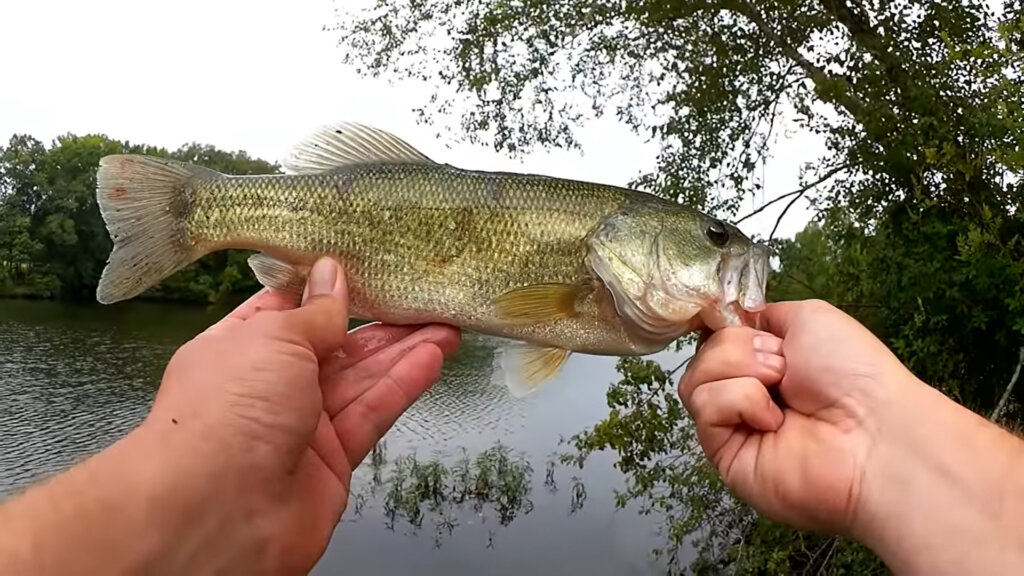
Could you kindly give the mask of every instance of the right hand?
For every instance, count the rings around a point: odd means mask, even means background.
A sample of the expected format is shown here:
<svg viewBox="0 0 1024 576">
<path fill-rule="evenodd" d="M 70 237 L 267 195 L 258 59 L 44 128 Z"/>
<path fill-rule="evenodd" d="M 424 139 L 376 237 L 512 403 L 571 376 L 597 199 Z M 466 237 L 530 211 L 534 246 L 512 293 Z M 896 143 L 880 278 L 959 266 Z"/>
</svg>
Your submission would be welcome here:
<svg viewBox="0 0 1024 576">
<path fill-rule="evenodd" d="M 765 332 L 746 327 L 726 328 L 712 335 L 701 348 L 680 381 L 679 396 L 695 421 L 699 441 L 731 490 L 766 517 L 799 528 L 850 534 L 861 507 L 863 481 L 885 420 L 914 407 L 903 405 L 895 399 L 915 378 L 878 339 L 854 319 L 823 301 L 773 303 L 761 314 Z M 781 407 L 770 397 L 770 387 L 776 387 Z"/>
</svg>

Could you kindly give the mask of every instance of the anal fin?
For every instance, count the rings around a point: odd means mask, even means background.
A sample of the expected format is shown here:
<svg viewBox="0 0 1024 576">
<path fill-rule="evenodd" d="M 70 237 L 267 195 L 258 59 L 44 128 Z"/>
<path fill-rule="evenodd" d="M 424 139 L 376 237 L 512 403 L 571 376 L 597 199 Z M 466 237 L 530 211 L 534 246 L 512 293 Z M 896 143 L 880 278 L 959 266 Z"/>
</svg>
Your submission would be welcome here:
<svg viewBox="0 0 1024 576">
<path fill-rule="evenodd" d="M 505 386 L 514 397 L 521 398 L 533 393 L 558 375 L 571 355 L 571 351 L 562 348 L 544 347 L 517 342 L 513 342 L 497 350 L 497 368 L 495 375 L 497 382 Z"/>
<path fill-rule="evenodd" d="M 308 271 L 307 267 L 298 267 L 272 257 L 264 253 L 257 253 L 249 257 L 248 263 L 260 284 L 292 299 L 296 303 L 300 302 L 304 291 Z"/>
</svg>

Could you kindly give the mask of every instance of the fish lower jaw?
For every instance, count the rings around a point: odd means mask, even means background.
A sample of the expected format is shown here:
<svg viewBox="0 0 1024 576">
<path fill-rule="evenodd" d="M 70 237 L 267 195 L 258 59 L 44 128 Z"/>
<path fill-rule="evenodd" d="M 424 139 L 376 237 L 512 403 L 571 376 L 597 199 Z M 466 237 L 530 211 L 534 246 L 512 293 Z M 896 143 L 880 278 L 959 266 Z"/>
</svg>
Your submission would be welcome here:
<svg viewBox="0 0 1024 576">
<path fill-rule="evenodd" d="M 628 351 L 626 355 L 644 356 L 661 352 L 673 343 L 689 334 L 699 330 L 704 326 L 699 315 L 695 315 L 684 319 L 669 320 L 659 323 L 655 326 L 642 327 L 635 324 L 626 325 L 626 331 L 629 336 Z"/>
<path fill-rule="evenodd" d="M 718 331 L 730 327 L 750 326 L 757 327 L 759 318 L 758 313 L 745 310 L 735 301 L 728 304 L 718 304 L 705 307 L 701 310 L 700 319 L 705 327 L 713 331 Z"/>
</svg>

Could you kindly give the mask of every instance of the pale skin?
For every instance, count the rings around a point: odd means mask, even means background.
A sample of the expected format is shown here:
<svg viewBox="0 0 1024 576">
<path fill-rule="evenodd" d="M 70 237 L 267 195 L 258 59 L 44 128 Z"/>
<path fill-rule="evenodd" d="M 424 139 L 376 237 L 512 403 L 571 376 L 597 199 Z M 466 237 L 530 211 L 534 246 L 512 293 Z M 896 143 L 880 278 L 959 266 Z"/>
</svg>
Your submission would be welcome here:
<svg viewBox="0 0 1024 576">
<path fill-rule="evenodd" d="M 347 334 L 345 273 L 326 258 L 315 266 L 301 306 L 295 307 L 270 292 L 261 292 L 179 350 L 168 365 L 152 411 L 142 424 L 113 446 L 0 507 L 0 574 L 179 574 L 183 573 L 296 574 L 308 572 L 323 552 L 347 505 L 352 471 L 405 410 L 439 377 L 442 362 L 459 347 L 459 331 L 447 326 L 399 327 L 372 325 Z M 851 318 L 820 301 L 773 304 L 763 313 L 764 329 L 726 328 L 710 336 L 680 381 L 679 393 L 697 426 L 702 445 L 731 488 L 764 515 L 793 526 L 847 535 L 873 548 L 895 572 L 912 574 L 1019 573 L 1024 566 L 1024 442 L 954 403 L 911 375 L 879 341 Z M 780 407 L 768 393 L 774 387 L 784 406 Z"/>
<path fill-rule="evenodd" d="M 732 490 L 766 517 L 800 528 L 850 536 L 873 549 L 896 574 L 1020 574 L 1024 566 L 1024 442 L 955 403 L 912 375 L 882 343 L 852 318 L 826 303 L 810 301 L 773 304 L 762 314 L 763 330 L 728 328 L 711 335 L 680 381 L 679 394 L 695 421 L 702 446 Z M 780 408 L 768 392 L 774 387 L 786 408 Z"/>
<path fill-rule="evenodd" d="M 401 327 L 369 325 L 346 335 L 348 320 L 345 275 L 328 259 L 313 269 L 302 305 L 296 308 L 275 294 L 263 291 L 177 351 L 167 368 L 150 414 L 140 426 L 107 450 L 0 507 L 0 574 L 305 574 L 320 557 L 347 504 L 352 471 L 405 410 L 438 378 L 444 358 L 456 350 L 461 334 L 447 326 Z"/>
</svg>

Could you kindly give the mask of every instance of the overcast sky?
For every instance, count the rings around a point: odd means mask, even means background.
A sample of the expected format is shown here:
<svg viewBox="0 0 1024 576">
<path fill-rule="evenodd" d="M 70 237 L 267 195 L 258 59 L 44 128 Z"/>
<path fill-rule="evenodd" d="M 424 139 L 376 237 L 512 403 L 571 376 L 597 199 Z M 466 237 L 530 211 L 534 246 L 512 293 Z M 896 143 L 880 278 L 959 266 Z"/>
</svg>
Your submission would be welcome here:
<svg viewBox="0 0 1024 576">
<path fill-rule="evenodd" d="M 4 55 L 0 101 L 0 145 L 16 133 L 27 133 L 47 143 L 61 133 L 103 133 L 111 137 L 173 148 L 194 140 L 230 150 L 242 149 L 271 161 L 282 161 L 293 144 L 316 126 L 339 120 L 356 120 L 392 131 L 435 159 L 468 168 L 522 171 L 621 185 L 654 166 L 657 147 L 638 138 L 612 118 L 586 126 L 580 134 L 584 152 L 537 153 L 520 161 L 507 158 L 489 148 L 463 145 L 449 149 L 433 138 L 432 128 L 416 125 L 411 108 L 422 103 L 429 87 L 409 84 L 398 89 L 360 77 L 340 63 L 341 52 L 335 34 L 322 29 L 336 20 L 332 0 L 178 0 L 174 2 L 145 2 L 125 0 L 13 0 L 0 3 L 0 54 Z M 797 168 L 821 150 L 813 137 L 800 134 L 779 144 L 775 159 L 765 167 L 767 198 L 797 188 Z M 741 226 L 746 232 L 768 234 L 779 211 L 773 209 Z M 795 208 L 779 232 L 790 236 L 803 227 L 808 213 Z"/>
</svg>

